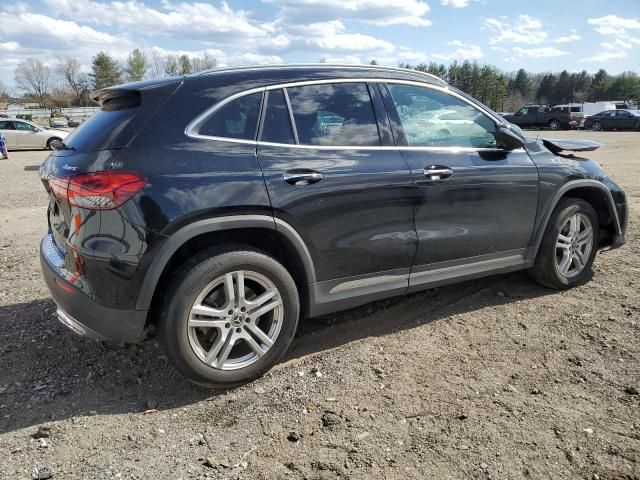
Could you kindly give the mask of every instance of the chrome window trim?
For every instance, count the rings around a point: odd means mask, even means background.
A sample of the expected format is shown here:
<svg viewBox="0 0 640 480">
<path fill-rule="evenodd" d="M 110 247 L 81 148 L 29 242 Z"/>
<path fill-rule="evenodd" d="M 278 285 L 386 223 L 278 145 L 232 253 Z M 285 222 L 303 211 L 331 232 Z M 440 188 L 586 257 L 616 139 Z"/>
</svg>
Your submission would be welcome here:
<svg viewBox="0 0 640 480">
<path fill-rule="evenodd" d="M 454 153 L 469 152 L 504 152 L 504 149 L 494 148 L 418 146 L 341 146 L 286 144 L 214 136 L 202 135 L 196 132 L 198 126 L 217 110 L 228 103 L 238 98 L 251 94 L 279 89 L 283 89 L 288 107 L 294 133 L 294 139 L 298 142 L 298 136 L 288 98 L 287 88 L 291 88 L 303 86 L 339 83 L 389 83 L 409 85 L 436 90 L 454 97 L 469 105 L 495 122 L 497 126 L 505 124 L 500 118 L 449 88 L 418 81 L 398 79 L 370 78 L 340 78 L 334 79 L 308 80 L 270 85 L 241 91 L 227 97 L 204 111 L 188 124 L 184 132 L 187 137 L 253 145 L 257 147 L 261 145 L 279 147 L 324 150 L 397 150 L 429 151 Z M 522 148 L 512 151 L 525 151 Z"/>
</svg>

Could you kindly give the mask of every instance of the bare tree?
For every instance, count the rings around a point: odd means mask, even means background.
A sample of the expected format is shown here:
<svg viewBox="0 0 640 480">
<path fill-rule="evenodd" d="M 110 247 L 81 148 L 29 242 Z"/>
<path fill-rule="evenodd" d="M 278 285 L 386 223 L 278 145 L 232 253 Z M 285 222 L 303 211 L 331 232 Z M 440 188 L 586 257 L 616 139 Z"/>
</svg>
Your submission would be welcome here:
<svg viewBox="0 0 640 480">
<path fill-rule="evenodd" d="M 5 99 L 9 99 L 11 95 L 9 90 L 6 86 L 1 80 L 0 83 L 0 99 L 5 100 Z"/>
<path fill-rule="evenodd" d="M 209 70 L 213 69 L 217 64 L 217 59 L 210 54 L 205 52 L 203 57 L 193 57 L 191 60 L 192 68 L 192 72 L 197 72 Z"/>
<path fill-rule="evenodd" d="M 156 50 L 152 50 L 150 54 L 150 76 L 157 79 L 165 77 L 165 61 L 162 55 Z"/>
<path fill-rule="evenodd" d="M 86 106 L 88 103 L 89 83 L 87 75 L 81 72 L 81 65 L 78 60 L 70 58 L 59 58 L 56 67 L 56 72 L 61 78 L 66 87 L 71 93 L 73 98 L 72 103 L 79 106 Z"/>
<path fill-rule="evenodd" d="M 179 74 L 179 69 L 178 60 L 173 55 L 168 55 L 164 63 L 164 70 L 167 76 L 175 76 Z"/>
<path fill-rule="evenodd" d="M 44 107 L 50 90 L 52 86 L 52 78 L 50 68 L 39 60 L 33 58 L 29 58 L 20 62 L 17 66 L 14 73 L 16 86 L 34 98 L 40 107 Z"/>
</svg>

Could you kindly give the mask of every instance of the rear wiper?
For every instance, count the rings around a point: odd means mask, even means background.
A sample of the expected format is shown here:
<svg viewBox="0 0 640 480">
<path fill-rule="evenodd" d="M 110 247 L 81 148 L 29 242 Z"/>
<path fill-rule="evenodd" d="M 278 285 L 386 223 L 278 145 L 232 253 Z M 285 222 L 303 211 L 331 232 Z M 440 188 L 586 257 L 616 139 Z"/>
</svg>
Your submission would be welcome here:
<svg viewBox="0 0 640 480">
<path fill-rule="evenodd" d="M 76 149 L 75 147 L 71 147 L 66 145 L 62 140 L 53 140 L 50 145 L 56 150 L 68 150 L 75 151 Z"/>
</svg>

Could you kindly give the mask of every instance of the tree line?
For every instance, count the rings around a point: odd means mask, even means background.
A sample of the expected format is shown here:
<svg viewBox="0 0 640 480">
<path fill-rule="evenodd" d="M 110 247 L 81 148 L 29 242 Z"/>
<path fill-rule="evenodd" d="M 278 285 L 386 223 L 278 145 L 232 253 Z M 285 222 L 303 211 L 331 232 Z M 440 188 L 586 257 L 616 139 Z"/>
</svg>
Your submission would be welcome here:
<svg viewBox="0 0 640 480">
<path fill-rule="evenodd" d="M 576 73 L 565 70 L 559 73 L 530 73 L 523 69 L 512 72 L 503 72 L 494 66 L 467 61 L 461 63 L 454 61 L 448 65 L 433 63 L 415 65 L 403 64 L 399 66 L 426 72 L 437 76 L 454 86 L 478 99 L 494 110 L 511 112 L 528 103 L 551 104 L 593 102 L 608 100 L 629 101 L 638 102 L 640 98 L 640 76 L 635 72 L 630 71 L 611 76 L 602 68 L 593 75 L 584 70 Z"/>
<path fill-rule="evenodd" d="M 147 78 L 161 78 L 167 76 L 184 75 L 214 68 L 217 62 L 214 57 L 206 53 L 202 56 L 175 55 L 162 55 L 154 50 L 148 54 L 136 48 L 130 52 L 125 62 L 121 64 L 105 51 L 98 52 L 92 60 L 90 73 L 83 72 L 81 63 L 77 59 L 69 58 L 58 58 L 54 65 L 50 66 L 35 58 L 29 58 L 22 61 L 15 67 L 14 76 L 17 89 L 24 94 L 25 100 L 33 101 L 41 107 L 95 106 L 89 96 L 91 91 L 126 82 L 138 81 Z M 0 97 L 11 97 L 11 92 L 0 85 Z"/>
<path fill-rule="evenodd" d="M 492 65 L 468 61 L 460 62 L 454 61 L 447 65 L 433 62 L 414 65 L 400 63 L 399 67 L 413 69 L 433 74 L 480 100 L 491 108 L 498 111 L 513 111 L 528 103 L 556 104 L 561 103 L 611 100 L 640 101 L 640 76 L 635 72 L 625 72 L 611 76 L 602 68 L 593 75 L 586 71 L 551 73 L 532 73 L 522 69 L 512 72 L 505 72 Z M 84 73 L 80 61 L 72 58 L 60 58 L 51 66 L 33 58 L 25 59 L 18 64 L 14 73 L 15 83 L 26 99 L 35 102 L 42 107 L 92 106 L 89 96 L 90 91 L 129 81 L 188 74 L 215 68 L 217 60 L 206 52 L 203 56 L 173 55 L 163 55 L 156 51 L 146 53 L 136 48 L 130 52 L 125 62 L 121 64 L 106 52 L 100 51 L 93 57 L 90 72 Z M 0 96 L 10 97 L 9 92 L 0 85 Z"/>
</svg>

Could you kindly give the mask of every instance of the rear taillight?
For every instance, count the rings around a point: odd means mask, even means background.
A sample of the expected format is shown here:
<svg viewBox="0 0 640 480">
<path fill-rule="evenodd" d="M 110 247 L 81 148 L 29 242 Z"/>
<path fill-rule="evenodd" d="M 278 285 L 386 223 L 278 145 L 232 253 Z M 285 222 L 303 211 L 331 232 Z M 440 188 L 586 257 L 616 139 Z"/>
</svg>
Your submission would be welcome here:
<svg viewBox="0 0 640 480">
<path fill-rule="evenodd" d="M 59 198 L 66 198 L 71 206 L 93 210 L 105 210 L 117 208 L 128 200 L 145 186 L 146 180 L 137 174 L 130 172 L 97 172 L 95 173 L 81 174 L 59 179 L 51 179 L 49 183 L 54 195 Z"/>
<path fill-rule="evenodd" d="M 574 117 L 572 113 L 569 113 L 569 119 L 570 121 L 574 119 Z"/>
</svg>

